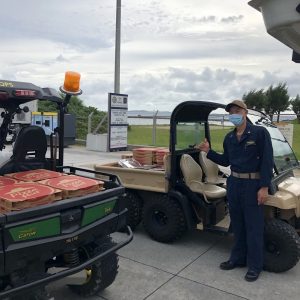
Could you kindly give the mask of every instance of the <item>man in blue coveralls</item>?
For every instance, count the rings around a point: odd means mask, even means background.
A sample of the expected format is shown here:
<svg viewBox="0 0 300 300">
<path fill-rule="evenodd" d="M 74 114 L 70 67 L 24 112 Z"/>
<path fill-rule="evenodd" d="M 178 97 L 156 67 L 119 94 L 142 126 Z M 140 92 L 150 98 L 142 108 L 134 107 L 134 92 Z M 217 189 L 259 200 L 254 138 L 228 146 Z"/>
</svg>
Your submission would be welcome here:
<svg viewBox="0 0 300 300">
<path fill-rule="evenodd" d="M 264 229 L 264 223 L 263 204 L 267 200 L 269 188 L 273 172 L 273 152 L 270 135 L 264 127 L 252 125 L 247 120 L 247 106 L 242 100 L 235 100 L 226 106 L 225 110 L 229 113 L 229 120 L 235 125 L 235 129 L 227 134 L 223 142 L 224 153 L 220 154 L 210 149 L 210 145 L 206 140 L 198 146 L 199 149 L 206 152 L 209 159 L 222 166 L 231 166 L 231 174 L 227 181 L 227 195 L 232 226 L 235 240 L 229 260 L 220 264 L 220 268 L 224 270 L 229 270 L 239 267 L 248 266 L 248 271 L 245 276 L 246 281 L 254 281 L 258 278 L 263 266 L 263 261 L 264 243 L 263 239 Z"/>
</svg>

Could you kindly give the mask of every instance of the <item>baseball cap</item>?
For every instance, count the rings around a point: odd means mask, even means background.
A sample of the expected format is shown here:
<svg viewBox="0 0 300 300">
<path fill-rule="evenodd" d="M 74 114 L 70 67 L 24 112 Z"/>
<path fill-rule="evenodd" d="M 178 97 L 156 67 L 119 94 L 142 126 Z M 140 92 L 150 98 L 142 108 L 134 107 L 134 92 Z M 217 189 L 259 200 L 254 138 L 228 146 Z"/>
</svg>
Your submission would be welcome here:
<svg viewBox="0 0 300 300">
<path fill-rule="evenodd" d="M 228 113 L 230 109 L 232 106 L 237 106 L 246 110 L 247 110 L 247 107 L 245 103 L 241 100 L 235 100 L 233 101 L 228 104 L 227 105 L 225 108 L 225 109 Z"/>
</svg>

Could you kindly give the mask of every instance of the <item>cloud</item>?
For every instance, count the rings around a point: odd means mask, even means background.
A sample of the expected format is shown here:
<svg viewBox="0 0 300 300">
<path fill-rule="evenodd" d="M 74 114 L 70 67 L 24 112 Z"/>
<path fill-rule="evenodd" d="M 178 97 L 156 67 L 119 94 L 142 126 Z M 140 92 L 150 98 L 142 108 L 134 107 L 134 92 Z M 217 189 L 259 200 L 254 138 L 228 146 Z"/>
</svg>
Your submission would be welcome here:
<svg viewBox="0 0 300 300">
<path fill-rule="evenodd" d="M 297 87 L 297 78 L 299 78 L 300 73 L 292 73 L 285 77 L 282 77 L 277 73 L 265 71 L 255 75 L 248 73 L 240 73 L 224 68 L 213 69 L 208 66 L 196 72 L 188 69 L 172 68 L 163 73 L 157 74 L 150 74 L 136 75 L 132 77 L 125 83 L 126 87 L 125 91 L 129 94 L 129 109 L 147 109 L 144 104 L 148 101 L 151 102 L 151 108 L 162 110 L 171 110 L 178 104 L 183 101 L 190 100 L 198 100 L 213 101 L 225 103 L 233 99 L 240 98 L 246 93 L 253 89 L 266 89 L 272 84 L 276 85 L 283 80 L 288 84 L 290 94 L 293 98 L 298 92 Z"/>
<path fill-rule="evenodd" d="M 209 16 L 196 17 L 196 16 L 191 17 L 186 16 L 182 19 L 186 22 L 191 23 L 206 23 L 204 24 L 211 23 L 215 23 L 217 21 L 217 17 L 213 15 L 211 15 Z"/>
<path fill-rule="evenodd" d="M 243 15 L 239 15 L 237 16 L 233 16 L 225 17 L 221 19 L 221 23 L 227 23 L 225 24 L 232 23 L 237 23 L 243 20 L 244 18 L 244 16 Z"/>
<path fill-rule="evenodd" d="M 192 0 L 179 1 L 169 0 L 160 1 L 128 0 L 122 2 L 121 87 L 121 91 L 129 94 L 129 108 L 170 110 L 178 103 L 184 100 L 194 99 L 223 101 L 229 99 L 240 97 L 250 89 L 266 87 L 270 84 L 283 81 L 288 83 L 292 96 L 297 92 L 297 80 L 299 76 L 297 66 L 290 62 L 291 51 L 266 33 L 261 15 L 247 5 L 247 1 L 227 0 L 226 4 L 217 0 L 206 1 Z M 11 0 L 1 3 L 2 15 L 0 21 L 1 49 L 0 74 L 3 79 L 26 81 L 42 86 L 58 87 L 62 84 L 65 70 L 79 71 L 82 75 L 82 98 L 87 105 L 92 105 L 107 110 L 107 93 L 113 91 L 114 65 L 115 1 L 99 0 L 54 0 L 50 1 L 30 0 L 25 1 Z"/>
<path fill-rule="evenodd" d="M 56 57 L 56 61 L 61 62 L 69 61 L 65 58 L 63 58 L 65 57 L 61 54 Z"/>
<path fill-rule="evenodd" d="M 0 22 L 0 34 L 2 38 L 39 39 L 43 37 L 54 42 L 62 43 L 71 47 L 75 47 L 83 50 L 87 50 L 102 47 L 111 47 L 113 43 L 113 5 L 103 7 L 100 2 L 95 0 L 91 1 L 67 0 L 63 1 L 55 0 L 49 1 L 46 5 L 43 1 L 35 0 L 30 0 L 24 1 L 12 0 L 1 3 L 1 8 L 2 12 L 8 12 L 2 14 Z"/>
</svg>

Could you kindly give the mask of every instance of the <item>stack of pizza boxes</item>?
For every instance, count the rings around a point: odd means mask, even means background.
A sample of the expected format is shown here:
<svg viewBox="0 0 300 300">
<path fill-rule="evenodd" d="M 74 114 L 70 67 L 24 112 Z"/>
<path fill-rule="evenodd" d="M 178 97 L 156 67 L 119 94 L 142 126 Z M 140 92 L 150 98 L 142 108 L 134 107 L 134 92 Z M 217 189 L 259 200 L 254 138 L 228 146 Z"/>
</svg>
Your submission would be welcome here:
<svg viewBox="0 0 300 300">
<path fill-rule="evenodd" d="M 162 166 L 164 165 L 164 157 L 169 154 L 169 150 L 165 148 L 158 148 L 155 154 L 156 156 L 156 161 L 157 165 Z"/>
<path fill-rule="evenodd" d="M 67 175 L 63 173 L 51 171 L 50 170 L 38 169 L 39 170 L 34 170 L 8 174 L 4 176 L 0 176 L 0 212 L 3 213 L 12 211 L 16 211 L 37 206 L 51 203 L 62 199 L 80 196 L 90 193 L 97 192 L 103 189 L 104 182 L 79 176 L 71 175 Z"/>
<path fill-rule="evenodd" d="M 132 150 L 133 154 L 133 158 L 143 165 L 154 165 L 163 166 L 163 160 L 165 155 L 169 153 L 169 150 L 166 148 L 152 148 L 148 147 L 150 148 L 136 148 Z"/>
<path fill-rule="evenodd" d="M 155 162 L 155 154 L 156 148 L 136 148 L 132 150 L 133 154 L 133 158 L 143 165 L 153 165 Z"/>
</svg>

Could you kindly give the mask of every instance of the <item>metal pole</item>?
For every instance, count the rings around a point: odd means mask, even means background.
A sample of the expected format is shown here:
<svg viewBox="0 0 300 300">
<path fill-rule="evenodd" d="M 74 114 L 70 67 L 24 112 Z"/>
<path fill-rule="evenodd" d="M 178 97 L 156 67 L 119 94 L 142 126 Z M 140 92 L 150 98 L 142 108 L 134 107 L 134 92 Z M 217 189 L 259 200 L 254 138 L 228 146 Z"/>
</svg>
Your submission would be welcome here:
<svg viewBox="0 0 300 300">
<path fill-rule="evenodd" d="M 153 121 L 152 134 L 152 145 L 156 146 L 156 132 L 157 122 L 157 118 L 158 110 L 154 113 L 153 117 Z"/>
<path fill-rule="evenodd" d="M 91 112 L 88 117 L 88 134 L 92 133 L 91 132 L 92 126 L 92 117 L 94 113 L 95 112 Z"/>
<path fill-rule="evenodd" d="M 120 56 L 121 36 L 121 0 L 117 0 L 116 13 L 116 27 L 115 46 L 115 73 L 114 92 L 116 93 L 120 93 Z"/>
</svg>

